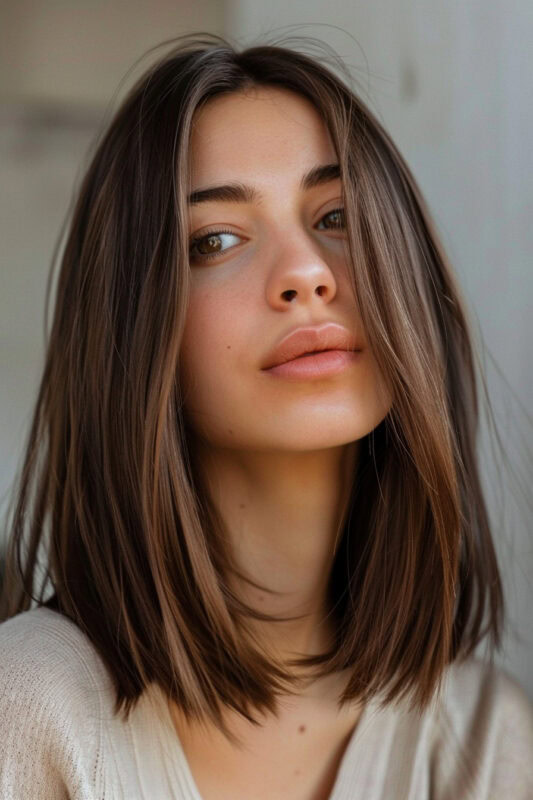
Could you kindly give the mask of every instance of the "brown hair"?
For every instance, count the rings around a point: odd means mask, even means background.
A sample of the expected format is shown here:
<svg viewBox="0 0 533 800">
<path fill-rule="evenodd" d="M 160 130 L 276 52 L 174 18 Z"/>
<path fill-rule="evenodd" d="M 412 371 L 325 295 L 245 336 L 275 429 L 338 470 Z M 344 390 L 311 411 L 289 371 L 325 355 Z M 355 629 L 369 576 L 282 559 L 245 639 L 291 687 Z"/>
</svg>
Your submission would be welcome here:
<svg viewBox="0 0 533 800">
<path fill-rule="evenodd" d="M 63 251 L 45 365 L 14 503 L 1 620 L 31 608 L 31 600 L 66 614 L 87 634 L 108 668 L 116 690 L 115 712 L 129 712 L 145 688 L 153 681 L 191 717 L 210 719 L 225 731 L 221 713 L 228 706 L 254 721 L 254 710 L 275 711 L 275 696 L 294 685 L 285 664 L 271 662 L 252 635 L 247 619 L 271 619 L 246 606 L 229 587 L 228 574 L 235 567 L 222 544 L 218 516 L 195 468 L 177 369 L 188 294 L 188 148 L 194 112 L 212 96 L 254 86 L 283 87 L 311 100 L 329 129 L 341 165 L 351 275 L 368 343 L 394 398 L 389 415 L 363 440 L 340 541 L 330 576 L 328 597 L 336 632 L 335 646 L 327 653 L 289 663 L 315 668 L 317 676 L 349 668 L 351 677 L 339 703 L 383 694 L 387 703 L 409 694 L 420 711 L 430 701 L 448 664 L 471 653 L 486 635 L 499 647 L 503 616 L 503 592 L 476 460 L 478 394 L 473 349 L 463 301 L 425 203 L 405 161 L 378 120 L 347 83 L 319 59 L 280 45 L 253 46 L 240 52 L 221 37 L 201 34 L 183 37 L 133 86 L 99 141 L 78 193 Z M 41 546 L 48 560 L 39 595 L 35 596 Z M 48 581 L 54 589 L 52 599 L 44 600 Z"/>
</svg>

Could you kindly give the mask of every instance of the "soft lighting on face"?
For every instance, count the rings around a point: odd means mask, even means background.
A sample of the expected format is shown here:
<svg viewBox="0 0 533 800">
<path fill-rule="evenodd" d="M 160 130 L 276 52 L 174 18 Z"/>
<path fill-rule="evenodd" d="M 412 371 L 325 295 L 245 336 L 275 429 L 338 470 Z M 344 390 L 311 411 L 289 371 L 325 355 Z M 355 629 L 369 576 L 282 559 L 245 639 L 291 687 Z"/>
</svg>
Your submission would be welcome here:
<svg viewBox="0 0 533 800">
<path fill-rule="evenodd" d="M 210 445 L 249 449 L 309 450 L 346 444 L 367 435 L 383 418 L 389 409 L 389 398 L 383 396 L 376 366 L 367 347 L 362 358 L 325 354 L 268 373 L 262 369 L 268 352 L 289 332 L 298 327 L 333 323 L 364 344 L 364 333 L 353 296 L 346 256 L 341 170 L 330 137 L 319 114 L 307 100 L 288 91 L 262 88 L 253 94 L 238 93 L 214 97 L 196 115 L 191 144 L 191 190 L 189 199 L 191 294 L 181 353 L 181 374 L 186 387 L 186 409 L 192 425 Z"/>
</svg>

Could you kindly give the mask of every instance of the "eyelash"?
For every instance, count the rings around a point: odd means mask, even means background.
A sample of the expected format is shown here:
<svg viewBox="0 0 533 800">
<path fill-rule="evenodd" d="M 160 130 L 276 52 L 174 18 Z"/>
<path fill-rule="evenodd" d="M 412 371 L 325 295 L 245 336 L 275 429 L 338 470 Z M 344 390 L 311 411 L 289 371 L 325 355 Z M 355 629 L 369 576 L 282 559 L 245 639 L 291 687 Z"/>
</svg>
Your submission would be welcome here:
<svg viewBox="0 0 533 800">
<path fill-rule="evenodd" d="M 227 229 L 215 229 L 206 231 L 201 235 L 190 240 L 189 256 L 190 258 L 193 248 L 206 238 L 214 235 L 216 236 L 225 234 L 239 236 L 232 231 Z M 231 247 L 226 250 L 217 252 L 210 254 L 201 254 L 197 257 L 202 261 L 208 261 L 219 257 L 232 248 Z M 327 217 L 339 212 L 344 213 L 344 208 L 335 208 L 328 212 L 318 221 L 321 222 Z M 338 229 L 343 229 L 340 225 Z"/>
<path fill-rule="evenodd" d="M 238 236 L 233 231 L 226 229 L 214 229 L 204 232 L 202 235 L 191 240 L 189 253 L 191 253 L 194 247 L 205 239 L 209 237 L 209 236 L 226 234 Z M 218 252 L 210 254 L 199 254 L 200 260 L 204 261 L 213 259 L 218 257 L 226 251 Z"/>
</svg>

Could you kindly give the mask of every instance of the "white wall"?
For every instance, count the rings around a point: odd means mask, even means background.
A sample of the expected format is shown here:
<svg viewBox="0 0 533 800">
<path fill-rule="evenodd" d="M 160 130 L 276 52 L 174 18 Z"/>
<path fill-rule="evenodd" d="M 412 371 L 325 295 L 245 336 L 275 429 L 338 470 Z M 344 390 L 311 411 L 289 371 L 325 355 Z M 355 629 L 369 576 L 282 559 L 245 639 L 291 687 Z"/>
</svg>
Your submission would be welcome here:
<svg viewBox="0 0 533 800">
<path fill-rule="evenodd" d="M 533 4 L 528 0 L 470 0 L 357 0 L 295 0 L 290 4 L 283 0 L 229 0 L 227 27 L 238 44 L 245 45 L 287 35 L 316 37 L 331 44 L 350 67 L 362 88 L 363 96 L 391 134 L 409 164 L 427 200 L 459 278 L 471 310 L 476 337 L 482 337 L 489 354 L 484 354 L 491 398 L 510 460 L 520 479 L 519 485 L 503 472 L 498 454 L 491 453 L 486 426 L 481 429 L 480 456 L 509 606 L 510 624 L 498 662 L 521 681 L 533 698 L 533 619 L 529 611 L 533 603 L 532 446 L 532 428 L 518 404 L 533 410 L 532 312 L 533 255 L 533 92 Z M 507 388 L 490 361 L 491 352 L 512 388 Z"/>
<path fill-rule="evenodd" d="M 51 100 L 99 107 L 108 102 L 124 74 L 145 51 L 164 40 L 196 29 L 220 33 L 224 23 L 225 0 L 95 0 L 19 0 L 0 5 L 0 97 L 21 100 Z"/>
<path fill-rule="evenodd" d="M 146 60 L 130 74 L 130 67 L 150 48 L 164 40 L 195 30 L 222 33 L 224 18 L 225 0 L 78 0 L 21 0 L 0 5 L 0 282 L 0 516 L 2 521 L 15 472 L 18 466 L 43 365 L 44 343 L 43 333 L 45 288 L 54 245 L 84 163 L 85 155 L 123 78 L 119 97 L 150 62 Z"/>
</svg>

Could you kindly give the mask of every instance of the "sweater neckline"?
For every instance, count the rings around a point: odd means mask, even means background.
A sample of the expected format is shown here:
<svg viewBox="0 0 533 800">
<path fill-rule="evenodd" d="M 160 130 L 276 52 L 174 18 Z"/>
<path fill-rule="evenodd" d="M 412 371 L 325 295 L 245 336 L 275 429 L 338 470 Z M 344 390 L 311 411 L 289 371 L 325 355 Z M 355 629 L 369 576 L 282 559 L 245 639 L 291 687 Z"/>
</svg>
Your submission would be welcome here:
<svg viewBox="0 0 533 800">
<path fill-rule="evenodd" d="M 167 699 L 160 687 L 154 684 L 149 688 L 155 705 L 165 770 L 174 785 L 179 788 L 180 793 L 178 797 L 187 800 L 204 800 L 198 788 L 174 724 Z M 374 738 L 375 730 L 371 735 L 371 729 L 375 728 L 379 709 L 375 700 L 370 700 L 365 705 L 349 738 L 340 762 L 328 800 L 351 800 L 356 786 L 357 776 L 365 772 L 362 768 L 366 741 L 368 737 Z"/>
</svg>

